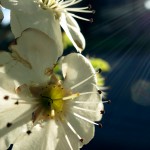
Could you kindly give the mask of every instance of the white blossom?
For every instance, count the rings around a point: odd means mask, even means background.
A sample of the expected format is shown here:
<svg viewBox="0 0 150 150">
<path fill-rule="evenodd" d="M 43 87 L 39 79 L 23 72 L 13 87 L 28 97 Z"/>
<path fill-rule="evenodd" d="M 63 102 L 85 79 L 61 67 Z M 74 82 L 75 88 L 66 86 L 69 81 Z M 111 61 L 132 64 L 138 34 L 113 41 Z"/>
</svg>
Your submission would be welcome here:
<svg viewBox="0 0 150 150">
<path fill-rule="evenodd" d="M 80 54 L 73 53 L 63 57 L 60 62 L 63 77 L 62 81 L 58 80 L 53 71 L 53 69 L 59 56 L 61 55 L 58 51 L 54 51 L 55 46 L 55 42 L 45 34 L 43 32 L 33 29 L 28 29 L 23 32 L 21 36 L 17 40 L 15 44 L 10 46 L 11 52 L 0 52 L 0 145 L 2 150 L 8 148 L 10 144 L 13 144 L 13 150 L 56 150 L 77 150 L 92 139 L 94 135 L 94 125 L 100 125 L 94 122 L 100 120 L 102 116 L 101 111 L 103 111 L 103 104 L 101 99 L 101 95 L 96 86 L 96 73 L 89 61 L 89 60 Z"/>
<path fill-rule="evenodd" d="M 83 19 L 81 20 L 90 21 L 92 20 L 88 19 L 87 19 L 74 14 L 73 12 L 90 13 L 94 12 L 91 10 L 87 10 L 90 8 L 88 7 L 84 7 L 74 8 L 70 7 L 80 2 L 83 0 L 65 0 L 67 1 L 61 0 L 6 0 L 1 0 L 2 5 L 7 8 L 11 9 L 11 27 L 12 31 L 16 37 L 20 36 L 20 35 L 24 29 L 31 27 L 29 28 L 34 28 L 38 29 L 47 34 L 52 38 L 56 40 L 57 40 L 59 44 L 61 40 L 62 42 L 62 38 L 60 34 L 59 23 L 64 30 L 76 49 L 80 52 L 85 48 L 85 40 L 81 32 L 80 33 L 80 28 L 78 24 L 74 18 Z"/>
</svg>

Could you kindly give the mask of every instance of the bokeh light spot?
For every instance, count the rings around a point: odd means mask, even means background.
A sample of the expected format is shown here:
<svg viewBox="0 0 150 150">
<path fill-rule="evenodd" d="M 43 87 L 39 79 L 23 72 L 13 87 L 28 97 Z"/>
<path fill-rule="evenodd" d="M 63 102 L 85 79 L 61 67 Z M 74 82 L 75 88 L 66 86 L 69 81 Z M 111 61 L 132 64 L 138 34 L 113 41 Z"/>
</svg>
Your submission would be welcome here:
<svg viewBox="0 0 150 150">
<path fill-rule="evenodd" d="M 150 106 L 150 82 L 145 80 L 139 80 L 134 84 L 133 85 L 131 89 L 131 92 L 133 101 L 137 103 L 138 104 L 145 106 Z"/>
<path fill-rule="evenodd" d="M 144 5 L 146 9 L 150 9 L 150 0 L 146 0 L 148 1 L 145 1 Z"/>
</svg>

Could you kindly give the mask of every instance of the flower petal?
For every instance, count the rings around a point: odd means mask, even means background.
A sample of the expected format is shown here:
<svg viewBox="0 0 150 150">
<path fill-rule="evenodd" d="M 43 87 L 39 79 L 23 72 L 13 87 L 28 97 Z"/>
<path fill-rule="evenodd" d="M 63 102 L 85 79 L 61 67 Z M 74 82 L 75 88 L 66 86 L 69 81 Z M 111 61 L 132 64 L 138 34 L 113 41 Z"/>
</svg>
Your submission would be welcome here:
<svg viewBox="0 0 150 150">
<path fill-rule="evenodd" d="M 65 79 L 65 84 L 68 88 L 75 85 L 76 84 L 82 81 L 87 78 L 93 74 L 95 74 L 95 71 L 88 59 L 81 55 L 81 54 L 72 53 L 68 55 L 63 58 L 61 64 L 63 76 Z M 96 84 L 96 76 L 94 76 L 89 80 L 87 81 L 89 82 L 85 82 L 84 85 L 87 85 L 87 83 L 90 87 L 90 91 L 91 90 L 94 88 L 91 85 L 91 83 Z M 86 89 L 84 90 L 83 88 L 83 91 L 86 91 Z M 81 87 L 83 87 L 82 85 Z M 90 82 L 90 85 L 89 84 Z"/>
<path fill-rule="evenodd" d="M 3 88 L 3 89 L 8 91 L 9 92 L 14 93 L 15 91 L 15 85 L 14 81 L 9 78 L 6 74 L 2 73 L 0 73 L 0 87 Z"/>
<path fill-rule="evenodd" d="M 69 112 L 67 116 L 66 117 L 68 118 L 66 118 L 69 123 L 71 124 L 74 129 L 79 135 L 83 140 L 83 144 L 82 142 L 78 140 L 78 142 L 80 145 L 81 148 L 84 144 L 90 143 L 89 142 L 94 136 L 95 129 L 93 124 L 92 126 L 92 124 L 78 118 L 74 118 L 76 117 L 74 116 L 70 113 Z"/>
<path fill-rule="evenodd" d="M 27 13 L 30 13 L 36 9 L 32 9 L 35 8 L 33 4 L 34 4 L 34 0 L 24 0 L 26 1 L 20 0 L 1 0 L 1 5 L 6 8 L 10 9 L 14 9 L 18 11 L 22 11 L 26 10 Z"/>
<path fill-rule="evenodd" d="M 18 136 L 22 133 L 23 129 L 23 125 L 30 121 L 32 117 L 32 114 L 35 108 L 35 105 L 32 106 L 29 104 L 16 103 L 18 98 L 19 99 L 20 99 L 16 93 L 15 92 L 15 85 L 13 81 L 5 74 L 4 73 L 0 73 L 0 143 L 1 149 L 7 149 L 11 143 L 12 144 L 15 141 Z"/>
<path fill-rule="evenodd" d="M 15 85 L 13 81 L 6 75 L 2 73 L 0 73 L 0 113 L 0 144 L 2 149 L 7 149 L 12 142 L 14 142 L 15 138 L 21 133 L 22 129 L 22 125 L 26 123 L 30 120 L 31 120 L 33 109 L 34 111 L 34 106 L 29 105 L 25 104 L 18 104 L 14 103 L 17 101 L 19 95 L 15 94 Z"/>
<path fill-rule="evenodd" d="M 14 107 L 10 107 L 10 109 L 4 110 L 6 111 L 0 113 L 0 144 L 2 149 L 6 149 L 8 148 L 10 144 L 12 144 L 21 133 L 24 128 L 23 129 L 23 125 L 24 125 L 30 121 L 32 116 L 33 109 L 34 108 L 29 105 L 15 105 Z M 1 109 L 1 105 L 0 107 Z"/>
<path fill-rule="evenodd" d="M 78 52 L 82 52 L 85 47 L 85 40 L 83 36 L 75 22 L 74 22 L 69 18 L 66 17 L 65 14 L 62 14 L 60 18 L 60 24 L 62 28 L 63 28 L 67 35 L 69 39 L 70 39 L 74 46 L 77 50 Z"/>
<path fill-rule="evenodd" d="M 56 146 L 58 141 L 57 137 L 58 135 L 58 126 L 56 122 L 54 121 L 56 120 L 51 120 L 47 122 L 43 128 L 39 126 L 37 127 L 35 126 L 31 132 L 33 132 L 30 135 L 26 134 L 20 139 L 17 140 L 16 143 L 14 143 L 13 149 L 16 150 L 25 150 L 29 149 L 36 150 L 46 150 L 50 149 L 52 150 L 56 150 Z"/>
<path fill-rule="evenodd" d="M 58 52 L 57 47 L 55 41 L 54 41 L 45 34 L 40 31 L 33 29 L 28 29 L 23 32 L 21 37 L 17 39 L 17 45 L 11 47 L 13 51 L 14 49 L 20 56 L 21 57 L 30 63 L 33 70 L 41 79 L 47 78 L 47 74 L 50 73 L 50 72 L 57 60 L 60 55 L 59 50 Z"/>
<path fill-rule="evenodd" d="M 95 86 L 96 84 L 96 78 L 95 71 L 90 62 L 90 61 L 80 54 L 76 54 L 74 53 L 66 56 L 62 61 L 62 69 L 63 75 L 65 79 L 64 84 L 65 87 L 69 89 L 79 83 L 80 83 L 92 75 L 94 75 L 92 77 L 85 82 L 75 88 L 72 89 L 73 93 L 81 93 L 92 92 L 94 93 L 82 95 L 76 98 L 76 101 L 85 102 L 87 103 L 83 105 L 83 103 L 76 103 L 76 106 L 74 102 L 70 103 L 73 106 L 69 107 L 71 108 L 75 106 L 85 109 L 87 109 L 85 111 L 81 110 L 76 110 L 74 109 L 69 111 L 77 112 L 80 115 L 89 119 L 92 121 L 99 121 L 102 117 L 102 113 L 101 115 L 100 111 L 103 110 L 103 105 L 101 96 L 98 94 L 97 89 Z"/>
<path fill-rule="evenodd" d="M 11 45 L 10 47 L 12 51 L 12 53 L 2 52 L 0 54 L 0 65 L 3 66 L 0 70 L 3 72 L 7 73 L 7 75 L 16 80 L 22 84 L 27 84 L 33 82 L 39 83 L 43 83 L 49 80 L 49 76 L 55 63 L 59 56 L 59 53 L 55 47 L 56 43 L 45 34 L 40 31 L 33 29 L 28 29 L 23 32 L 21 37 L 17 39 L 17 45 Z"/>
<path fill-rule="evenodd" d="M 31 14 L 26 14 L 26 12 L 22 12 L 12 11 L 11 14 L 11 27 L 13 34 L 14 32 L 15 37 L 19 37 L 21 34 L 21 32 L 28 28 L 34 28 L 39 30 L 43 32 L 49 36 L 52 39 L 57 42 L 57 50 L 60 51 L 61 54 L 63 50 L 62 36 L 59 23 L 58 20 L 55 19 L 53 12 L 47 10 L 37 9 L 37 11 Z"/>
<path fill-rule="evenodd" d="M 68 24 L 76 28 L 80 31 L 80 28 L 76 20 L 68 13 L 66 15 L 66 20 Z"/>
<path fill-rule="evenodd" d="M 2 0 L 1 2 L 4 7 L 11 9 L 11 28 L 16 38 L 20 36 L 23 31 L 28 28 L 34 28 L 39 30 L 43 32 L 49 36 L 52 39 L 57 42 L 57 51 L 59 51 L 61 56 L 61 54 L 63 50 L 62 36 L 59 23 L 59 20 L 55 18 L 55 13 L 51 10 L 45 10 L 40 7 L 39 8 L 39 4 L 33 0 L 24 0 L 26 1 L 18 0 L 11 0 L 5 1 L 7 0 Z"/>
<path fill-rule="evenodd" d="M 31 84 L 31 82 L 39 83 L 43 81 L 43 80 L 38 77 L 35 72 L 28 67 L 29 63 L 25 63 L 25 64 L 20 62 L 15 58 L 18 58 L 11 55 L 14 53 L 11 53 L 3 51 L 3 53 L 1 50 L 0 55 L 0 72 L 5 73 L 6 73 L 8 77 L 17 82 L 19 83 L 16 83 L 20 85 L 23 84 Z"/>
<path fill-rule="evenodd" d="M 1 149 L 4 150 L 8 149 L 12 143 L 16 140 L 17 136 L 19 136 L 23 131 L 25 127 L 22 125 L 22 124 L 21 122 L 20 126 L 16 127 L 18 128 L 12 129 L 11 130 L 11 131 L 4 135 L 2 135 L 4 136 L 0 138 L 0 141 Z"/>
<path fill-rule="evenodd" d="M 63 123 L 62 121 L 60 125 L 59 123 L 60 128 L 58 134 L 59 132 L 58 136 L 59 140 L 57 145 L 56 150 L 61 150 L 59 149 L 68 150 L 78 150 L 79 148 L 79 142 L 80 142 L 78 138 L 72 131 L 68 126 L 65 121 Z"/>
</svg>

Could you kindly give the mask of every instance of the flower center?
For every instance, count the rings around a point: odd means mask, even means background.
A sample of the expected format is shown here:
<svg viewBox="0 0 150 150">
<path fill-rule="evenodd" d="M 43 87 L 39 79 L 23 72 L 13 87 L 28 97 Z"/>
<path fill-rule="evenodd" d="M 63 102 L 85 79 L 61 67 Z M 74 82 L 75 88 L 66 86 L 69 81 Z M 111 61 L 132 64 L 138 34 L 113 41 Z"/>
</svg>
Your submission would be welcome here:
<svg viewBox="0 0 150 150">
<path fill-rule="evenodd" d="M 41 102 L 42 107 L 47 115 L 53 117 L 57 114 L 63 111 L 63 107 L 64 103 L 63 98 L 64 97 L 66 93 L 63 87 L 59 84 L 60 85 L 54 84 L 50 85 L 49 85 L 45 87 L 42 91 L 40 99 L 40 104 Z"/>
<path fill-rule="evenodd" d="M 67 110 L 67 102 L 68 104 L 69 100 L 73 100 L 73 99 L 78 97 L 79 95 L 79 93 L 72 93 L 72 90 L 70 89 L 63 88 L 63 87 L 59 80 L 53 75 L 52 77 L 52 81 L 46 85 L 44 86 L 34 85 L 29 87 L 29 90 L 34 98 L 35 102 L 36 103 L 38 107 L 37 108 L 33 113 L 33 122 L 43 120 L 47 120 L 55 117 L 56 118 L 62 119 L 65 114 L 66 114 Z"/>
</svg>

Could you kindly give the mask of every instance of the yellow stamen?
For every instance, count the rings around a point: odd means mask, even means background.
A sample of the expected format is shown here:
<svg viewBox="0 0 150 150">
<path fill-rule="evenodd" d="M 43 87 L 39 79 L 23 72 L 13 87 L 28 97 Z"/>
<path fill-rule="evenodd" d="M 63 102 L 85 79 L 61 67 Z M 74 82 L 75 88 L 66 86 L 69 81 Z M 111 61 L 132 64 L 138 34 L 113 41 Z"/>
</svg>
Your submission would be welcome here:
<svg viewBox="0 0 150 150">
<path fill-rule="evenodd" d="M 81 95 L 78 93 L 76 93 L 69 96 L 61 98 L 64 100 L 66 100 L 73 99 L 79 97 Z"/>
<path fill-rule="evenodd" d="M 55 116 L 55 110 L 53 108 L 51 111 L 51 118 L 54 118 Z"/>
</svg>

